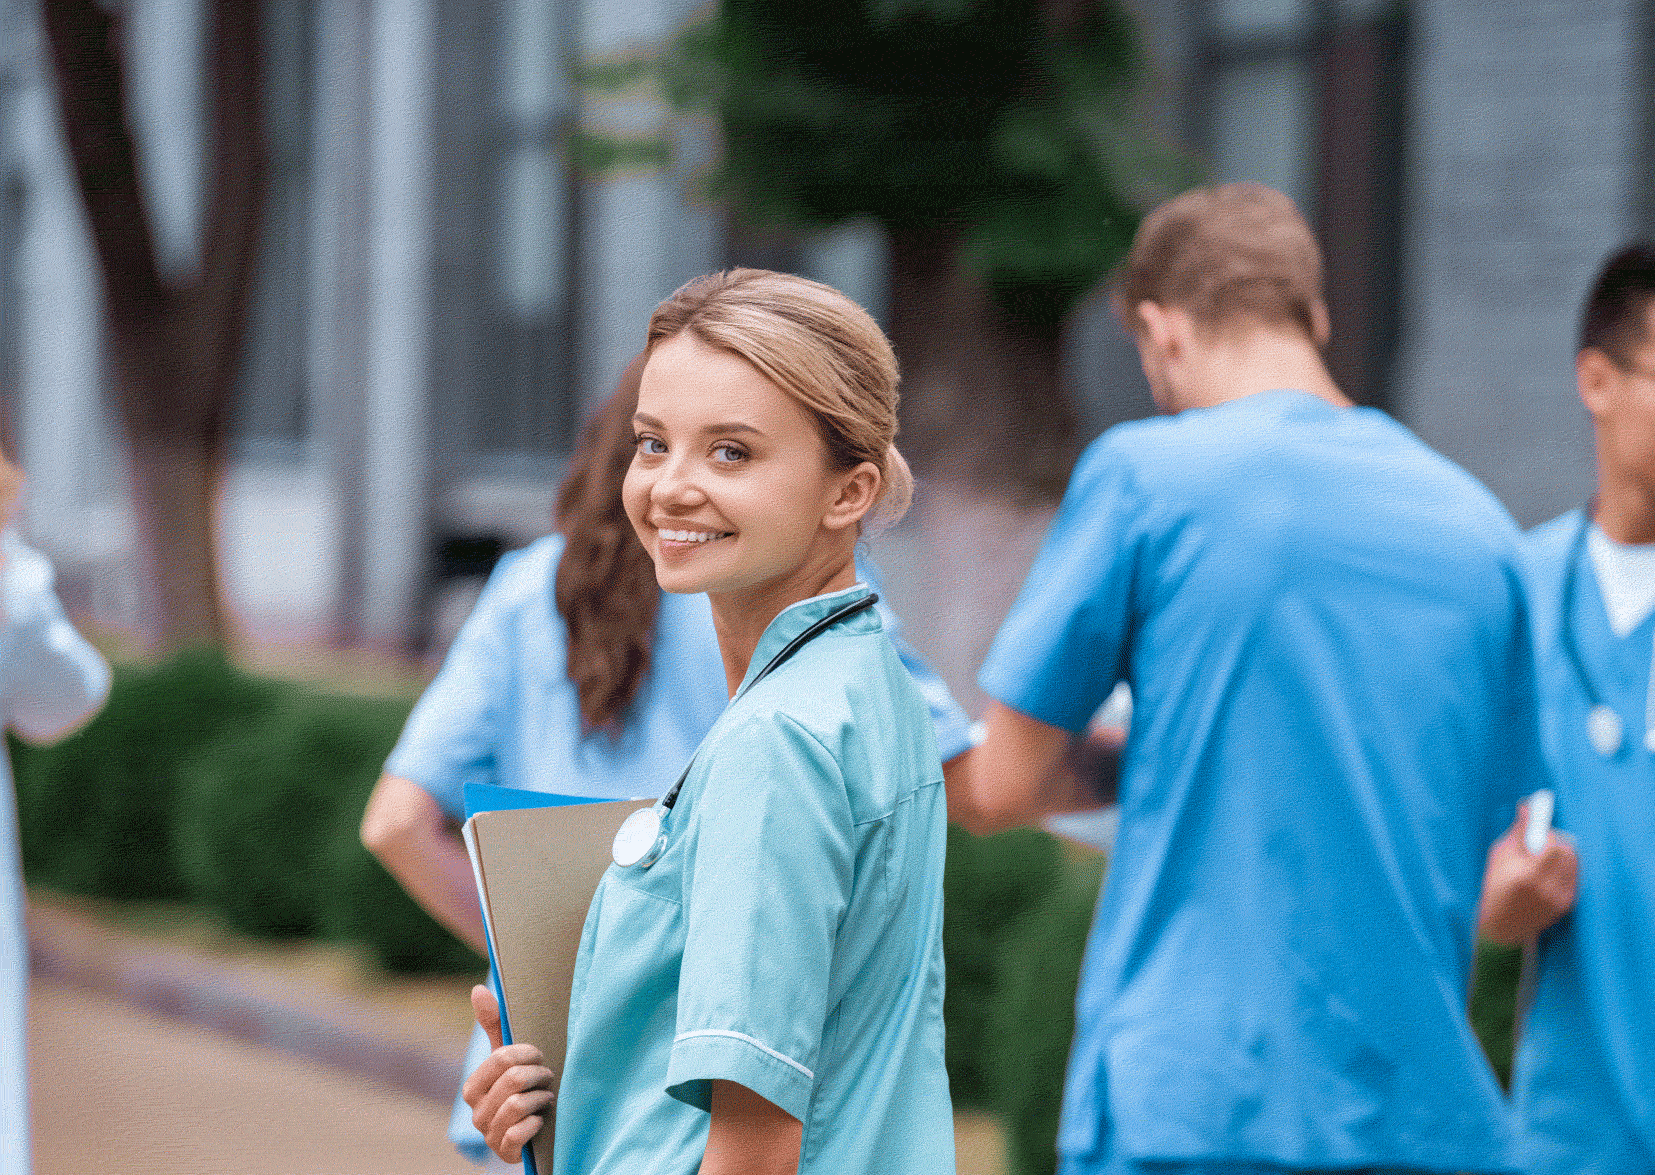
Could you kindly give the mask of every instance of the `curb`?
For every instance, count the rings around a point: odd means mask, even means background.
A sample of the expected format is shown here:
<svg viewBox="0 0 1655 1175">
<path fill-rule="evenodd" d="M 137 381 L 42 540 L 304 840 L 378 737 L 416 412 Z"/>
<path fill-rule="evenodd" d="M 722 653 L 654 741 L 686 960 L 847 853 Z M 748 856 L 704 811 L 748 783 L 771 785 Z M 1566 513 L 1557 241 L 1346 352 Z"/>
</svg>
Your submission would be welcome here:
<svg viewBox="0 0 1655 1175">
<path fill-rule="evenodd" d="M 86 919 L 31 905 L 28 914 L 31 974 L 65 985 L 118 999 L 156 1015 L 182 1020 L 224 1035 L 321 1064 L 446 1105 L 452 1101 L 460 1078 L 464 1038 L 444 1048 L 400 1038 L 380 1027 L 386 1019 L 386 1009 L 368 1000 L 313 990 L 249 964 L 185 955 L 136 941 Z"/>
</svg>

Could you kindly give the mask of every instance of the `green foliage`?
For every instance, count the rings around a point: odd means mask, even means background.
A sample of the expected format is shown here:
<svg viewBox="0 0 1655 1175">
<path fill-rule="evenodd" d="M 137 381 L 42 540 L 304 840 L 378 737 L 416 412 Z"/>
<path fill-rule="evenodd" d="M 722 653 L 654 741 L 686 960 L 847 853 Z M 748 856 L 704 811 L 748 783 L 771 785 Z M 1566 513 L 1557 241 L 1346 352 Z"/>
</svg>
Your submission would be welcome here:
<svg viewBox="0 0 1655 1175">
<path fill-rule="evenodd" d="M 1514 1027 L 1522 951 L 1484 941 L 1479 943 L 1476 956 L 1471 1013 L 1472 1024 L 1502 1085 L 1509 1088 L 1514 1045 Z"/>
<path fill-rule="evenodd" d="M 1008 1158 L 1014 1175 L 1051 1175 L 1055 1168 L 1059 1107 L 1074 1021 L 1074 1003 L 1084 950 L 1102 877 L 1102 859 L 1071 865 L 1045 898 L 1013 927 L 1002 948 L 1003 967 L 998 998 L 988 1032 L 987 1068 L 993 1075 L 992 1096 L 1006 1129 Z"/>
<path fill-rule="evenodd" d="M 724 154 L 711 182 L 751 219 L 813 228 L 869 216 L 892 232 L 952 230 L 961 237 L 961 258 L 1011 313 L 1037 328 L 1052 330 L 1122 255 L 1138 222 L 1137 207 L 1170 184 L 1188 182 L 1191 169 L 1141 131 L 1133 104 L 1144 73 L 1136 26 L 1118 0 L 1094 0 L 1057 22 L 1037 0 L 830 0 L 810 5 L 776 5 L 763 0 L 723 0 L 715 16 L 683 36 L 666 71 L 668 92 L 679 104 L 714 108 L 724 127 Z"/>
<path fill-rule="evenodd" d="M 219 741 L 211 755 L 198 757 L 184 772 L 186 785 L 176 818 L 181 868 L 194 898 L 217 913 L 233 928 L 258 937 L 316 934 L 335 891 L 325 865 L 336 828 L 356 829 L 368 794 L 409 710 L 407 703 L 294 691 L 268 710 L 261 721 Z"/>
<path fill-rule="evenodd" d="M 1003 941 L 1012 922 L 1043 899 L 1056 882 L 1062 870 L 1061 849 L 1052 837 L 1034 830 L 1018 830 L 980 840 L 950 826 L 945 883 L 943 946 L 948 969 L 945 1005 L 947 1064 L 955 1105 L 983 1107 L 993 1105 L 985 1054 L 991 1017 L 997 999 Z"/>
<path fill-rule="evenodd" d="M 369 948 L 377 964 L 388 971 L 399 973 L 457 973 L 481 971 L 487 962 L 423 911 L 362 844 L 354 821 L 336 825 L 323 864 L 335 899 L 324 910 L 323 930 L 331 937 L 362 943 Z"/>
<path fill-rule="evenodd" d="M 476 971 L 479 958 L 421 911 L 359 843 L 358 826 L 367 797 L 409 711 L 408 702 L 332 695 L 250 677 L 233 668 L 218 651 L 192 650 L 153 667 L 117 667 L 112 694 L 102 713 L 77 735 L 49 749 L 12 743 L 27 880 L 70 892 L 120 899 L 188 899 L 212 910 L 231 927 L 256 937 L 326 934 L 366 943 L 385 966 L 400 971 Z"/>
<path fill-rule="evenodd" d="M 23 862 L 28 879 L 69 892 L 120 899 L 175 899 L 187 896 L 187 886 L 179 870 L 173 825 L 181 774 L 190 760 L 227 730 L 243 728 L 274 703 L 283 687 L 239 673 L 216 649 L 192 649 L 154 667 L 117 667 L 111 694 L 102 712 L 81 731 L 51 748 L 25 748 L 13 741 Z"/>
</svg>

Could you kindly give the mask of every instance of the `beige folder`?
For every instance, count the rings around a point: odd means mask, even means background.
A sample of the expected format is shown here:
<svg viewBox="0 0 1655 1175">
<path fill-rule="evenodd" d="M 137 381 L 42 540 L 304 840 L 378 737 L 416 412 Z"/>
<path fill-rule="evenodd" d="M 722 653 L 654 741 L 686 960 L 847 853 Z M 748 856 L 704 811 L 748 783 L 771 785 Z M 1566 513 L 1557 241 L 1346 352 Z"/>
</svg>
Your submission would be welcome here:
<svg viewBox="0 0 1655 1175">
<path fill-rule="evenodd" d="M 475 874 L 492 959 L 500 984 L 508 1043 L 529 1043 L 541 1050 L 556 1079 L 560 1079 L 565 1056 L 570 990 L 584 922 L 599 881 L 610 862 L 614 833 L 630 813 L 656 802 L 650 798 L 478 812 L 465 821 L 463 832 Z M 553 1131 L 551 1115 L 532 1143 L 532 1174 L 552 1175 Z"/>
</svg>

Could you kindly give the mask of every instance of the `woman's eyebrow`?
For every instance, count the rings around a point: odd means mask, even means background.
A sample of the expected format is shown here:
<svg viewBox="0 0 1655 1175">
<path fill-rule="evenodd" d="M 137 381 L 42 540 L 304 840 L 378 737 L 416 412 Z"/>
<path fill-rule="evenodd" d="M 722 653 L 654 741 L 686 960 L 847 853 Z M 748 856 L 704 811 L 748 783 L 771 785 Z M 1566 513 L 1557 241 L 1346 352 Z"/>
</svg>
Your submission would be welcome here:
<svg viewBox="0 0 1655 1175">
<path fill-rule="evenodd" d="M 704 426 L 699 430 L 704 434 L 749 434 L 757 436 L 766 435 L 755 426 L 741 422 L 722 422 Z M 633 419 L 635 424 L 656 429 L 666 428 L 662 422 L 646 413 L 637 412 Z"/>
</svg>

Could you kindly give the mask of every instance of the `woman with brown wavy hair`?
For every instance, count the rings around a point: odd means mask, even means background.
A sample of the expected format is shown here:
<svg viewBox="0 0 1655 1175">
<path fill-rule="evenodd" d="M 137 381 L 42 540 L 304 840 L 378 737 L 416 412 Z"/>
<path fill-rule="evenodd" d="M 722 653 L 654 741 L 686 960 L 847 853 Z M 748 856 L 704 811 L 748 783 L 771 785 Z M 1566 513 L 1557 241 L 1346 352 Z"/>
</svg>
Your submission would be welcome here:
<svg viewBox="0 0 1655 1175">
<path fill-rule="evenodd" d="M 556 502 L 555 533 L 503 558 L 451 648 L 441 671 L 416 706 L 367 806 L 362 825 L 363 841 L 426 911 L 483 954 L 486 950 L 472 872 L 456 826 L 464 814 L 463 785 L 475 783 L 612 798 L 663 794 L 676 778 L 729 700 L 707 596 L 661 593 L 654 566 L 623 510 L 621 487 L 637 445 L 633 421 L 644 355 L 628 366 L 614 394 L 584 426 Z M 939 679 L 899 641 L 899 651 L 930 706 L 941 756 L 951 759 L 969 747 L 968 722 Z M 463 1152 L 480 1161 L 489 1155 L 464 1103 L 457 1101 L 449 1135 Z M 487 1055 L 487 1039 L 478 1031 L 467 1059 L 467 1074 Z M 895 630 L 895 616 L 884 614 L 885 629 Z"/>
</svg>

